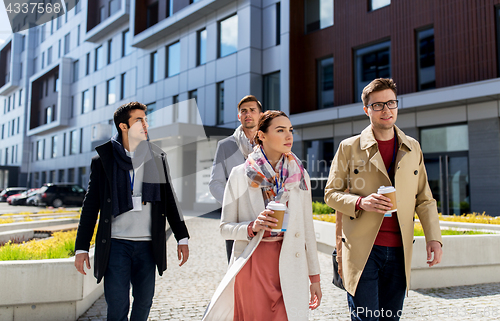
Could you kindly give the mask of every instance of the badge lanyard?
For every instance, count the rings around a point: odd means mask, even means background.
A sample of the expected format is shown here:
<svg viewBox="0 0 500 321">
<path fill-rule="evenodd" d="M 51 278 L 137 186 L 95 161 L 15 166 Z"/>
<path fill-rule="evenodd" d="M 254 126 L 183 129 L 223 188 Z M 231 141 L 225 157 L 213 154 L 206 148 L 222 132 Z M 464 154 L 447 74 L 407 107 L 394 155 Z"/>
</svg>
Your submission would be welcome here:
<svg viewBox="0 0 500 321">
<path fill-rule="evenodd" d="M 132 177 L 130 177 L 130 173 L 129 172 L 130 181 L 131 189 L 131 193 L 133 196 L 133 192 L 135 177 L 135 171 L 133 170 L 132 169 L 133 173 Z"/>
<path fill-rule="evenodd" d="M 278 181 L 276 177 L 276 175 L 274 178 L 276 186 L 276 196 L 279 195 L 279 191 L 283 188 L 283 170 L 284 160 L 280 170 L 280 184 Z M 272 166 L 266 155 L 262 149 L 262 147 L 261 146 L 261 150 L 264 156 L 268 163 Z"/>
</svg>

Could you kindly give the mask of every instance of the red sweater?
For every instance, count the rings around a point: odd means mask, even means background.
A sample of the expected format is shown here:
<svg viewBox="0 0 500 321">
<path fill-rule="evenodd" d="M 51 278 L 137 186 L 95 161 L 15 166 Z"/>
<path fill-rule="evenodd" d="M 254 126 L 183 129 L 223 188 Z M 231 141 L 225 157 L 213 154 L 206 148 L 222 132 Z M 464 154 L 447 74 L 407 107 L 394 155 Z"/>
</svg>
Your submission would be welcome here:
<svg viewBox="0 0 500 321">
<path fill-rule="evenodd" d="M 376 239 L 374 243 L 376 245 L 390 247 L 399 247 L 403 245 L 402 240 L 401 233 L 397 217 L 397 212 L 393 212 L 391 217 L 384 217 L 383 222 L 381 226 Z M 381 141 L 377 140 L 379 150 L 383 159 L 386 169 L 389 169 L 393 158 L 395 137 L 388 141 Z"/>
</svg>

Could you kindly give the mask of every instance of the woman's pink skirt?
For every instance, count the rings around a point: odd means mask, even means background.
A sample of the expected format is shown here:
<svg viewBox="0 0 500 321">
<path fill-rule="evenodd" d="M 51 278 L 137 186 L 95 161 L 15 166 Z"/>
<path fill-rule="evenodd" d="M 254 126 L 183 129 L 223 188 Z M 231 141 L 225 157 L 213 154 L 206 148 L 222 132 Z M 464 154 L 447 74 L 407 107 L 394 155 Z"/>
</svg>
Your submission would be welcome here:
<svg viewBox="0 0 500 321">
<path fill-rule="evenodd" d="M 234 321 L 287 321 L 287 316 L 281 289 L 279 271 L 279 258 L 282 245 L 282 240 L 273 242 L 260 242 L 250 258 L 235 278 L 234 291 L 235 296 L 234 315 Z"/>
</svg>

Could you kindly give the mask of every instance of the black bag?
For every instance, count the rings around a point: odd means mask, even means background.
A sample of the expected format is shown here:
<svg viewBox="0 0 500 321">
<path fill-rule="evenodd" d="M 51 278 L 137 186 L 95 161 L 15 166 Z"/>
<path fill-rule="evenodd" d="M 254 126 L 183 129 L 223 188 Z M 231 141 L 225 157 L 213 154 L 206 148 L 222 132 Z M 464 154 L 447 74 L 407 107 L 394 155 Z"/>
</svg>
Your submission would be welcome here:
<svg viewBox="0 0 500 321">
<path fill-rule="evenodd" d="M 333 279 L 332 283 L 339 288 L 343 290 L 345 290 L 342 279 L 338 271 L 338 263 L 336 259 L 337 257 L 337 251 L 335 248 L 332 254 L 333 264 Z"/>
</svg>

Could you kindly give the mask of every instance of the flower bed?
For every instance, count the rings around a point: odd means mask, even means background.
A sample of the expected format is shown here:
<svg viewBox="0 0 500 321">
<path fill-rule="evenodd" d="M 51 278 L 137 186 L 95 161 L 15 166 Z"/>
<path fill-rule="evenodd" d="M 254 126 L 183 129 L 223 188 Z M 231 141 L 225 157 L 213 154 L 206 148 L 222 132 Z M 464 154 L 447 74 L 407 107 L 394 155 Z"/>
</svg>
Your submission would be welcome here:
<svg viewBox="0 0 500 321">
<path fill-rule="evenodd" d="M 16 244 L 9 242 L 3 246 L 0 247 L 0 261 L 17 260 L 36 260 L 51 259 L 68 258 L 74 256 L 74 251 L 76 234 L 76 230 L 65 232 L 55 232 L 52 237 L 38 240 L 34 239 L 20 244 Z M 96 229 L 91 242 L 92 246 L 95 241 Z"/>
</svg>

